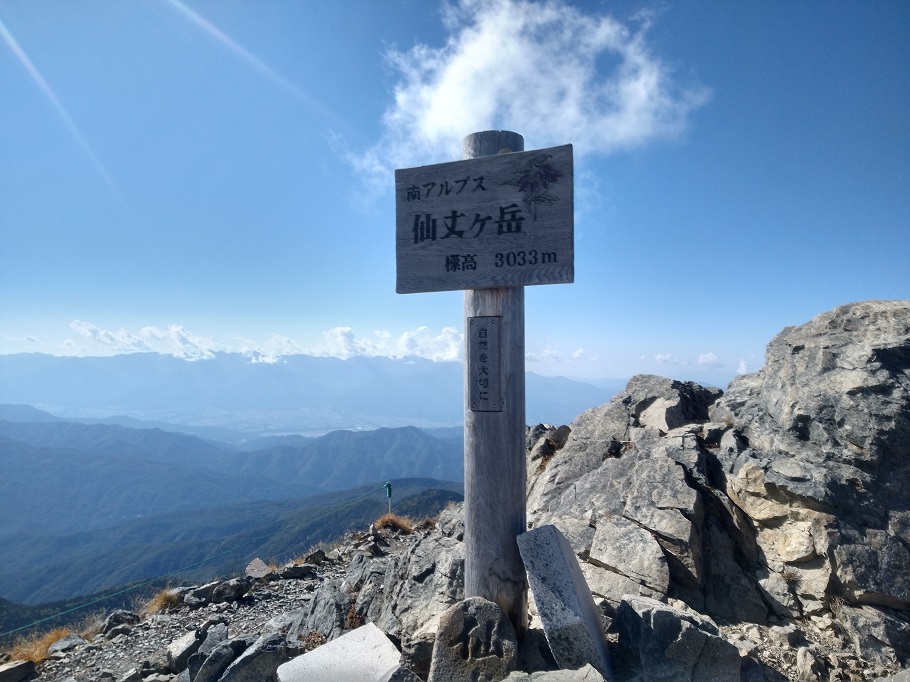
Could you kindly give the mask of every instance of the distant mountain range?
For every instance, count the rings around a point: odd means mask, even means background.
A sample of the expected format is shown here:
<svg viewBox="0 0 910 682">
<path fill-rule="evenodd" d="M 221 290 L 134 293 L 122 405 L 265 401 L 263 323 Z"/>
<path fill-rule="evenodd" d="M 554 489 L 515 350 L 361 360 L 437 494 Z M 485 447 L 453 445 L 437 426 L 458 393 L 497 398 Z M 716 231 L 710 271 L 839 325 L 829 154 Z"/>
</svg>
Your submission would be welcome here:
<svg viewBox="0 0 910 682">
<path fill-rule="evenodd" d="M 66 417 L 118 419 L 122 426 L 155 426 L 155 422 L 180 425 L 184 431 L 204 438 L 237 443 L 258 436 L 291 434 L 320 435 L 333 430 L 406 426 L 432 427 L 457 426 L 463 422 L 463 364 L 454 362 L 434 362 L 418 358 L 398 359 L 375 357 L 333 358 L 292 355 L 270 364 L 239 353 L 218 353 L 213 359 L 192 361 L 155 353 L 137 353 L 103 357 L 62 357 L 40 354 L 0 355 L 0 403 L 32 405 Z M 604 403 L 625 384 L 604 388 L 559 377 L 544 377 L 529 372 L 526 376 L 526 422 L 567 423 L 583 410 Z"/>
<path fill-rule="evenodd" d="M 189 361 L 161 354 L 141 353 L 108 357 L 60 357 L 36 354 L 0 355 L 0 599 L 29 603 L 64 599 L 163 574 L 253 539 L 248 551 L 276 556 L 285 548 L 330 539 L 356 525 L 367 525 L 385 506 L 381 483 L 395 481 L 397 506 L 408 495 L 415 513 L 460 496 L 463 478 L 463 365 L 416 359 L 287 357 L 273 364 L 238 354 L 219 354 L 212 360 Z M 567 423 L 584 410 L 608 401 L 614 391 L 570 380 L 526 374 L 527 423 Z M 342 513 L 306 517 L 366 489 L 377 494 Z M 293 535 L 275 543 L 255 540 L 286 523 L 296 528 Z M 225 562 L 199 571 L 226 571 Z"/>
<path fill-rule="evenodd" d="M 261 534 L 281 524 L 301 525 L 295 537 L 311 544 L 334 537 L 348 529 L 351 511 L 300 524 L 300 513 L 321 509 L 347 497 L 335 491 L 369 488 L 375 494 L 356 519 L 362 524 L 366 508 L 378 517 L 387 503 L 381 483 L 394 480 L 396 509 L 402 496 L 424 495 L 429 488 L 447 491 L 448 499 L 459 499 L 463 476 L 463 447 L 460 429 L 443 429 L 433 435 L 415 427 L 333 432 L 317 438 L 291 437 L 263 439 L 257 449 L 252 441 L 240 446 L 154 428 L 140 429 L 111 424 L 73 423 L 26 405 L 0 406 L 0 598 L 28 602 L 62 599 L 161 574 Z M 264 541 L 252 549 L 269 550 Z"/>
</svg>

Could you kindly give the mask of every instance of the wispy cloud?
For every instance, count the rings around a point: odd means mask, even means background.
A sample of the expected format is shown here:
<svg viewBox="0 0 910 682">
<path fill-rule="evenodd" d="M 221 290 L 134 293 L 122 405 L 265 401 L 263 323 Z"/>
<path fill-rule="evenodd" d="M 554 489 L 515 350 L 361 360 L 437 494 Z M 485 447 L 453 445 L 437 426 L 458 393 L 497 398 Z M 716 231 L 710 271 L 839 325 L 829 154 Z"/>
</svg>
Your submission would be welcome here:
<svg viewBox="0 0 910 682">
<path fill-rule="evenodd" d="M 706 101 L 709 92 L 701 86 L 684 87 L 675 82 L 673 71 L 652 52 L 647 43 L 650 21 L 643 15 L 628 24 L 608 15 L 588 14 L 562 0 L 461 0 L 447 12 L 448 41 L 440 47 L 419 44 L 404 52 L 392 52 L 387 56 L 400 75 L 393 103 L 384 115 L 384 135 L 377 145 L 354 161 L 363 172 L 386 179 L 393 168 L 461 158 L 461 140 L 468 133 L 490 129 L 509 129 L 523 134 L 531 148 L 573 142 L 578 155 L 607 153 L 678 135 L 686 126 L 690 113 Z"/>
<path fill-rule="evenodd" d="M 676 357 L 669 353 L 656 354 L 654 357 L 655 362 L 662 365 L 689 365 L 687 360 Z"/>
</svg>

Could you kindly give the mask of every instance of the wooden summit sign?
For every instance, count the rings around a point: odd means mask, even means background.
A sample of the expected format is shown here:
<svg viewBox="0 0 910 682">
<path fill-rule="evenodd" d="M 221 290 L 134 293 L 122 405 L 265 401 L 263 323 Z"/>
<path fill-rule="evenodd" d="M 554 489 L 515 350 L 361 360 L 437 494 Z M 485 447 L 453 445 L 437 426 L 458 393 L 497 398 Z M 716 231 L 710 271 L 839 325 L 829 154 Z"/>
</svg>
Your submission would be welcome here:
<svg viewBox="0 0 910 682">
<path fill-rule="evenodd" d="M 571 283 L 574 279 L 574 239 L 573 155 L 571 144 L 546 149 L 502 154 L 395 171 L 396 217 L 397 293 L 484 289 L 538 284 Z"/>
</svg>

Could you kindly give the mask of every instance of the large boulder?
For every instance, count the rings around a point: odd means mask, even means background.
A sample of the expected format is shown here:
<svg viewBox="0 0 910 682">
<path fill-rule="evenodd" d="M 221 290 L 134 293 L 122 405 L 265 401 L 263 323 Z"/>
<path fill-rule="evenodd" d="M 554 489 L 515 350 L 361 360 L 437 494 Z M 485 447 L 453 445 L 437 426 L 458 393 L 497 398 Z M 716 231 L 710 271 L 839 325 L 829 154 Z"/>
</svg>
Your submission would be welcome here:
<svg viewBox="0 0 910 682">
<path fill-rule="evenodd" d="M 529 431 L 528 521 L 532 528 L 551 523 L 561 530 L 582 562 L 585 578 L 607 613 L 614 616 L 624 594 L 666 601 L 675 598 L 721 622 L 773 623 L 801 617 L 828 628 L 833 621 L 863 659 L 908 663 L 907 634 L 910 630 L 910 397 L 910 301 L 872 301 L 839 307 L 799 327 L 786 328 L 768 345 L 766 366 L 758 373 L 735 378 L 727 392 L 649 375 L 635 376 L 612 401 L 577 417 L 562 447 L 545 447 L 546 427 Z M 885 653 L 870 655 L 869 642 L 885 648 Z"/>
<path fill-rule="evenodd" d="M 783 330 L 768 345 L 765 367 L 759 373 L 734 380 L 725 396 L 713 407 L 712 418 L 733 425 L 716 454 L 722 466 L 721 483 L 730 497 L 755 523 L 758 545 L 769 571 L 765 591 L 792 615 L 818 615 L 832 596 L 848 602 L 910 610 L 910 441 L 910 301 L 871 301 L 838 307 L 804 325 Z"/>
<path fill-rule="evenodd" d="M 456 604 L 444 612 L 441 616 L 433 650 L 429 678 L 429 682 L 495 682 L 504 678 L 515 669 L 518 656 L 518 642 L 513 626 L 497 604 L 479 597 L 471 597 Z"/>
<path fill-rule="evenodd" d="M 768 611 L 754 576 L 745 570 L 757 561 L 748 521 L 724 493 L 709 484 L 708 418 L 711 405 L 721 394 L 720 390 L 648 375 L 633 376 L 625 390 L 604 405 L 585 412 L 574 421 L 565 444 L 529 482 L 528 517 L 532 526 L 552 524 L 561 530 L 583 562 L 582 568 L 592 592 L 606 601 L 615 610 L 624 594 L 683 599 L 693 608 L 708 609 L 718 617 L 763 621 Z"/>
</svg>

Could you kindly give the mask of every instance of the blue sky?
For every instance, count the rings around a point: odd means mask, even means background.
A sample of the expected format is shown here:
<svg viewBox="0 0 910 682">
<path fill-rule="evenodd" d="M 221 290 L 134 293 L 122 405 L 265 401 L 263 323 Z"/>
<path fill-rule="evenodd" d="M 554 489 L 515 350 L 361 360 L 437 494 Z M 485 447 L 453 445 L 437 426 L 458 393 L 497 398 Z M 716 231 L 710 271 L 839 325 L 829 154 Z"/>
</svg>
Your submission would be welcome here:
<svg viewBox="0 0 910 682">
<path fill-rule="evenodd" d="M 910 298 L 910 4 L 903 2 L 584 2 L 363 0 L 334 4 L 248 0 L 0 0 L 0 351 L 93 355 L 152 350 L 202 358 L 214 351 L 258 351 L 273 358 L 286 353 L 416 355 L 442 360 L 461 357 L 462 293 L 395 294 L 393 169 L 459 159 L 462 136 L 497 127 L 523 133 L 526 150 L 573 143 L 576 157 L 575 283 L 526 288 L 527 370 L 593 380 L 650 372 L 723 385 L 736 373 L 760 368 L 766 343 L 780 330 L 852 300 Z"/>
</svg>

